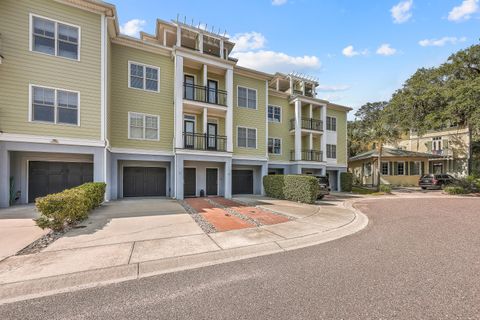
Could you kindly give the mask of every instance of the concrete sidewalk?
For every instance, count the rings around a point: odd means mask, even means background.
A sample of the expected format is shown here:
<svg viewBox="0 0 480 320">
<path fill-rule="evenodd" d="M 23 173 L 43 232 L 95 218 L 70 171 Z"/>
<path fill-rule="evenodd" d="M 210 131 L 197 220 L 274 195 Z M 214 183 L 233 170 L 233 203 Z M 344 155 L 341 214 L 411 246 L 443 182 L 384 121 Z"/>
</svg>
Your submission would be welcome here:
<svg viewBox="0 0 480 320">
<path fill-rule="evenodd" d="M 206 234 L 201 229 L 176 201 L 163 199 L 112 202 L 95 211 L 85 224 L 85 228 L 75 229 L 53 243 L 42 252 L 36 254 L 10 257 L 0 263 L 0 303 L 25 299 L 109 283 L 122 281 L 242 259 L 285 251 L 330 241 L 359 231 L 367 225 L 368 219 L 362 214 L 344 206 L 343 202 L 336 205 L 322 206 L 301 204 L 288 201 L 269 199 L 258 197 L 242 198 L 235 200 L 267 210 L 275 211 L 296 219 L 284 223 L 244 229 Z"/>
</svg>

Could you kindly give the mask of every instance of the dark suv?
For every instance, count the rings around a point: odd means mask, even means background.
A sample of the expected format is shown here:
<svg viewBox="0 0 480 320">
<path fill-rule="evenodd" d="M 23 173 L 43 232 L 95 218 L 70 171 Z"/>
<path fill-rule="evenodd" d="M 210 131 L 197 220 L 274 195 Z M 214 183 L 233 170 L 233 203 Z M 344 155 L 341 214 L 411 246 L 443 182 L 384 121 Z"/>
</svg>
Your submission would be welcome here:
<svg viewBox="0 0 480 320">
<path fill-rule="evenodd" d="M 317 198 L 320 199 L 322 199 L 325 195 L 329 195 L 330 193 L 329 178 L 326 176 L 314 176 L 317 178 L 319 185 L 319 193 Z"/>
<path fill-rule="evenodd" d="M 428 189 L 441 189 L 445 186 L 451 184 L 455 182 L 455 178 L 453 176 L 446 174 L 427 174 L 422 176 L 419 180 L 419 185 L 423 190 Z"/>
</svg>

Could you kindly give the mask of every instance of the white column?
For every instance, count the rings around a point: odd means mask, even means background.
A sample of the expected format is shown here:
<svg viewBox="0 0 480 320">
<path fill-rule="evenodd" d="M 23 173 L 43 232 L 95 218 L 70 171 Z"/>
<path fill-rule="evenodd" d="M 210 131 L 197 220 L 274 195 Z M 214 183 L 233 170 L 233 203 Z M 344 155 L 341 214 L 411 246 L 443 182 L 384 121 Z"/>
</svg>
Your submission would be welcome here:
<svg viewBox="0 0 480 320">
<path fill-rule="evenodd" d="M 276 91 L 280 91 L 279 77 L 278 79 L 277 77 L 276 82 Z"/>
<path fill-rule="evenodd" d="M 208 76 L 208 68 L 206 64 L 204 64 L 203 67 L 203 75 L 202 73 L 203 79 L 202 78 L 203 83 L 202 86 L 207 86 Z"/>
<path fill-rule="evenodd" d="M 223 60 L 224 56 L 224 41 L 222 40 L 220 40 L 220 58 L 222 58 Z"/>
<path fill-rule="evenodd" d="M 265 195 L 265 191 L 263 183 L 263 177 L 267 175 L 268 175 L 268 164 L 266 163 L 261 166 L 261 177 L 260 181 L 261 187 L 261 195 Z"/>
<path fill-rule="evenodd" d="M 176 55 L 175 58 L 175 76 L 174 81 L 175 85 L 174 90 L 175 100 L 174 98 L 175 112 L 175 148 L 183 148 L 183 57 Z"/>
<path fill-rule="evenodd" d="M 166 45 L 167 32 L 166 29 L 164 29 L 163 34 L 163 46 L 167 46 Z"/>
<path fill-rule="evenodd" d="M 326 122 L 327 106 L 325 105 L 324 104 L 321 108 L 321 116 L 323 124 L 323 132 L 320 138 L 321 142 L 322 161 L 326 161 L 326 137 L 327 133 L 326 128 Z"/>
<path fill-rule="evenodd" d="M 225 83 L 227 94 L 227 106 L 225 126 L 225 134 L 227 137 L 227 152 L 233 152 L 233 69 L 227 69 L 225 76 Z"/>
<path fill-rule="evenodd" d="M 303 81 L 301 82 L 302 90 L 302 95 L 305 95 L 305 82 Z"/>
<path fill-rule="evenodd" d="M 208 115 L 208 108 L 204 107 L 203 110 L 203 133 L 206 134 L 207 132 Z M 206 141 L 205 142 L 206 144 Z"/>
<path fill-rule="evenodd" d="M 199 45 L 198 43 L 199 47 L 198 48 L 201 53 L 203 53 L 203 34 L 199 34 Z"/>
<path fill-rule="evenodd" d="M 224 197 L 227 198 L 231 198 L 232 196 L 232 191 L 231 187 L 232 183 L 231 180 L 232 164 L 231 159 L 227 159 L 225 163 L 224 178 L 224 184 L 225 182 L 224 189 Z"/>
<path fill-rule="evenodd" d="M 313 150 L 314 149 L 313 144 L 313 134 L 311 133 L 309 133 L 309 150 Z"/>
<path fill-rule="evenodd" d="M 290 94 L 293 94 L 293 80 L 290 76 L 289 80 L 290 92 Z"/>
<path fill-rule="evenodd" d="M 180 155 L 176 155 L 175 158 L 175 176 L 174 183 L 175 193 L 174 197 L 179 200 L 182 200 L 184 197 L 184 164 L 183 157 Z"/>
<path fill-rule="evenodd" d="M 295 102 L 295 140 L 295 160 L 301 160 L 301 151 L 302 147 L 301 132 L 301 116 L 302 118 L 301 109 L 301 101 L 297 99 Z"/>
<path fill-rule="evenodd" d="M 309 118 L 312 119 L 313 117 L 313 104 L 310 104 L 309 107 Z"/>
<path fill-rule="evenodd" d="M 176 44 L 179 48 L 181 45 L 181 29 L 178 25 L 177 28 L 177 40 Z"/>
<path fill-rule="evenodd" d="M 9 207 L 10 191 L 10 160 L 9 153 L 5 146 L 0 141 L 0 208 Z"/>
</svg>

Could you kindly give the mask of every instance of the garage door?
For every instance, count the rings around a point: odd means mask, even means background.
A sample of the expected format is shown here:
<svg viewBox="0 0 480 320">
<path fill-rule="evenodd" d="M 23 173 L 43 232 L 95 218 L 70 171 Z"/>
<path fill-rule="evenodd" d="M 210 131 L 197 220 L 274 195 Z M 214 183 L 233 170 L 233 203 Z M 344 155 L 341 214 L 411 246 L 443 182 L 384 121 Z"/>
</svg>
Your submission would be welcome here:
<svg viewBox="0 0 480 320">
<path fill-rule="evenodd" d="M 253 194 L 253 171 L 251 170 L 232 170 L 232 193 L 235 194 Z"/>
<path fill-rule="evenodd" d="M 93 163 L 61 162 L 30 161 L 29 166 L 28 191 L 28 198 L 29 202 L 34 202 L 37 197 L 45 196 L 45 195 L 62 191 L 69 188 L 75 187 L 84 183 L 93 181 Z"/>
<path fill-rule="evenodd" d="M 125 167 L 123 174 L 123 197 L 159 196 L 166 196 L 166 168 L 150 167 Z"/>
</svg>

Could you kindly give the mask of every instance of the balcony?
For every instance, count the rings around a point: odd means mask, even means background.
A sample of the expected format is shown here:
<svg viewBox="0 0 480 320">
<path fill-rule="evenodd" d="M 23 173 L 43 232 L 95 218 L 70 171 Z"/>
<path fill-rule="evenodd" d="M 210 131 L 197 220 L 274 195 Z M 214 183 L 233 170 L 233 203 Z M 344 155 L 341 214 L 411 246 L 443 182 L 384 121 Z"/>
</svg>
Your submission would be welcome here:
<svg viewBox="0 0 480 320">
<path fill-rule="evenodd" d="M 200 150 L 213 151 L 226 151 L 226 146 L 227 138 L 226 136 L 191 133 L 187 133 L 183 132 L 184 145 L 184 149 Z"/>
<path fill-rule="evenodd" d="M 310 118 L 301 118 L 300 124 L 302 129 L 310 130 L 315 131 L 323 131 L 323 121 L 321 120 Z M 294 118 L 290 120 L 290 130 L 294 130 L 296 125 L 296 122 Z"/>
<path fill-rule="evenodd" d="M 202 86 L 186 83 L 184 83 L 183 97 L 186 100 L 194 101 L 212 104 L 224 106 L 228 105 L 227 104 L 227 91 L 206 87 L 208 86 Z"/>
<path fill-rule="evenodd" d="M 323 152 L 319 150 L 313 150 L 307 149 L 309 150 L 301 150 L 301 159 L 299 160 L 306 161 L 314 161 L 319 162 L 323 161 Z M 291 150 L 291 161 L 295 161 L 295 150 Z"/>
</svg>

